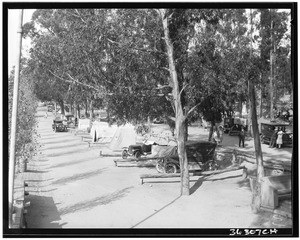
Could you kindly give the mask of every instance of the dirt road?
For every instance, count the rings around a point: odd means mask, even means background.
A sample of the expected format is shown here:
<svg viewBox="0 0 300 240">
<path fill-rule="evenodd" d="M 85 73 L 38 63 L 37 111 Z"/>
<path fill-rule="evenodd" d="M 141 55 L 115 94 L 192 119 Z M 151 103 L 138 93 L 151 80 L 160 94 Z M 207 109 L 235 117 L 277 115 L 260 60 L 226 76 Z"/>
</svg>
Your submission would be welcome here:
<svg viewBox="0 0 300 240">
<path fill-rule="evenodd" d="M 250 209 L 251 193 L 248 180 L 242 180 L 238 171 L 211 177 L 205 181 L 200 177 L 191 177 L 191 197 L 179 197 L 180 183 L 174 179 L 167 183 L 150 183 L 140 184 L 139 174 L 156 172 L 154 168 L 114 167 L 113 157 L 99 157 L 99 150 L 107 151 L 105 146 L 97 146 L 88 148 L 88 144 L 81 141 L 81 137 L 65 132 L 54 133 L 51 128 L 52 116 L 46 118 L 40 118 L 38 131 L 41 136 L 40 141 L 42 146 L 40 155 L 28 165 L 28 171 L 32 171 L 34 177 L 29 183 L 29 187 L 31 206 L 27 215 L 28 228 L 238 228 L 261 227 L 281 227 L 283 220 L 274 220 L 270 214 L 258 215 L 253 214 Z M 284 218 L 284 227 L 291 227 L 291 221 Z M 288 159 L 290 152 L 282 154 Z M 46 109 L 40 108 L 41 113 Z"/>
</svg>

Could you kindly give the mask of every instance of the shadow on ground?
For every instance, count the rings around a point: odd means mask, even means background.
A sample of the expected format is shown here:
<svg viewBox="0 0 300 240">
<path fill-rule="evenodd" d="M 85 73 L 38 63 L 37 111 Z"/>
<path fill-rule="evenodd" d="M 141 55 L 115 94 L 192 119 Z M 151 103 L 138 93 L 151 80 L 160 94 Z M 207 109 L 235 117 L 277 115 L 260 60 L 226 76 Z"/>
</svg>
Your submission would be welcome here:
<svg viewBox="0 0 300 240">
<path fill-rule="evenodd" d="M 91 209 L 100 205 L 105 205 L 118 200 L 126 196 L 126 194 L 130 191 L 128 190 L 134 187 L 128 187 L 121 190 L 113 192 L 114 193 L 110 194 L 92 199 L 88 201 L 83 201 L 73 205 L 67 207 L 60 210 L 60 214 L 63 215 L 79 211 L 83 211 Z"/>
<path fill-rule="evenodd" d="M 76 174 L 69 177 L 62 178 L 52 182 L 51 184 L 60 185 L 66 184 L 70 182 L 76 181 L 89 178 L 97 175 L 103 172 L 106 168 L 104 168 L 94 171 L 92 171 L 84 173 Z"/>
<path fill-rule="evenodd" d="M 94 156 L 92 157 L 87 158 L 87 157 L 77 160 L 73 160 L 61 163 L 54 165 L 49 166 L 48 169 L 58 168 L 68 166 L 79 164 L 81 163 L 90 161 L 95 160 L 95 157 Z"/>
<path fill-rule="evenodd" d="M 32 228 L 63 228 L 61 227 L 65 224 L 59 224 L 58 221 L 61 220 L 60 216 L 57 209 L 52 197 L 38 196 L 39 195 L 30 194 L 28 197 L 28 201 L 30 201 L 30 206 L 28 210 L 28 212 L 26 216 L 27 226 L 29 229 Z"/>
</svg>

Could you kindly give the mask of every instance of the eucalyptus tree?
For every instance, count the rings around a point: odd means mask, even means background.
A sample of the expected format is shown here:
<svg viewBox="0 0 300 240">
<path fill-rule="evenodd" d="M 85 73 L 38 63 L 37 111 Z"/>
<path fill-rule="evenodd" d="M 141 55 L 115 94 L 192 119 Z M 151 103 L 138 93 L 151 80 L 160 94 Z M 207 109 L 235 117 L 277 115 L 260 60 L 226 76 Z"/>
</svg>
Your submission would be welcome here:
<svg viewBox="0 0 300 240">
<path fill-rule="evenodd" d="M 262 92 L 264 97 L 268 97 L 269 114 L 271 118 L 274 118 L 274 108 L 279 94 L 276 94 L 277 90 L 282 89 L 282 84 L 286 90 L 291 91 L 291 72 L 290 66 L 288 61 L 290 54 L 290 41 L 288 33 L 290 28 L 288 22 L 290 18 L 290 12 L 286 11 L 279 11 L 279 9 L 259 9 L 260 17 L 259 25 L 256 27 L 259 29 L 260 35 L 259 43 L 261 55 Z"/>
</svg>

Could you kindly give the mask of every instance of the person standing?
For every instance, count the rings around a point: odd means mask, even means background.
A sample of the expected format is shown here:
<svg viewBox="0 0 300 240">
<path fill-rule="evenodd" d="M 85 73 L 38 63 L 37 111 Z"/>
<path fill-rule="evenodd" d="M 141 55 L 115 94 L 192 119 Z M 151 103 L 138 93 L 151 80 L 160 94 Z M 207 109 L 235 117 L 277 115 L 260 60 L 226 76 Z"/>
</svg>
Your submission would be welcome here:
<svg viewBox="0 0 300 240">
<path fill-rule="evenodd" d="M 245 131 L 243 125 L 241 128 L 241 132 L 240 130 L 238 137 L 239 135 L 239 146 L 240 148 L 242 143 L 242 147 L 244 147 L 245 135 Z"/>
<path fill-rule="evenodd" d="M 278 133 L 277 134 L 277 138 L 276 143 L 278 148 L 282 148 L 281 147 L 283 143 L 283 139 L 282 141 L 283 136 L 283 132 L 282 129 L 279 129 Z"/>
</svg>

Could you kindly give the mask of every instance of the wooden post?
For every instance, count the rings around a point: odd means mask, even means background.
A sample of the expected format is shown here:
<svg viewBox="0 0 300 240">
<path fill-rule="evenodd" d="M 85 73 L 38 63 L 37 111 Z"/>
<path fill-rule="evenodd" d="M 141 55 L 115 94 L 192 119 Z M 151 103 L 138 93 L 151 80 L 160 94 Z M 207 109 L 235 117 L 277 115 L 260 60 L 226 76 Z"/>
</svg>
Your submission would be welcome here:
<svg viewBox="0 0 300 240">
<path fill-rule="evenodd" d="M 17 60 L 15 68 L 14 84 L 13 101 L 12 113 L 11 132 L 10 148 L 9 161 L 9 227 L 10 229 L 13 223 L 12 221 L 13 207 L 14 184 L 15 168 L 15 157 L 16 135 L 17 127 L 18 105 L 18 94 L 19 88 L 20 66 L 21 53 L 22 43 L 22 28 L 23 14 L 23 10 L 22 8 L 19 12 L 17 35 L 18 40 L 16 48 L 17 50 Z"/>
</svg>

